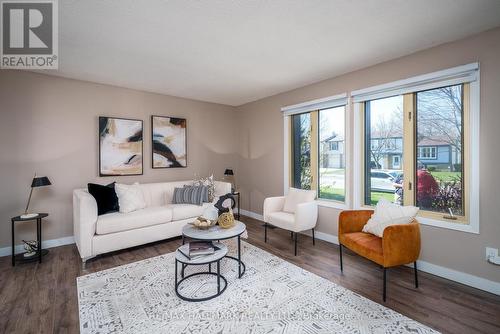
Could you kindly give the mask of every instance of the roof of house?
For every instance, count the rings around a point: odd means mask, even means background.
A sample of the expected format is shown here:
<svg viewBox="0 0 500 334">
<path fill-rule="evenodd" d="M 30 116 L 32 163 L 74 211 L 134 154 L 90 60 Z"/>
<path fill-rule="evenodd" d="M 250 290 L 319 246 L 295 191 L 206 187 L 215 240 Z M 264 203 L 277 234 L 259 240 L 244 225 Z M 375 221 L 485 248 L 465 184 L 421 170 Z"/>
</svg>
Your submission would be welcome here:
<svg viewBox="0 0 500 334">
<path fill-rule="evenodd" d="M 418 142 L 418 146 L 447 146 L 451 144 L 442 138 L 424 138 Z"/>
<path fill-rule="evenodd" d="M 344 137 L 336 134 L 334 134 L 328 137 L 321 141 L 324 142 L 333 142 L 333 141 L 337 142 L 344 141 Z"/>
</svg>

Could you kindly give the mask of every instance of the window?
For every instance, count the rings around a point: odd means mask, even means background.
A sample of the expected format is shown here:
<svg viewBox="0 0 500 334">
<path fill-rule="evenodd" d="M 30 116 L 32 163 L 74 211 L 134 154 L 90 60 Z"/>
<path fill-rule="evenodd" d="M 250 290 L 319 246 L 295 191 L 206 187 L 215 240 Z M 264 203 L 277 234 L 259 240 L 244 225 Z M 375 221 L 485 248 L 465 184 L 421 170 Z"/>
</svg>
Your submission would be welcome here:
<svg viewBox="0 0 500 334">
<path fill-rule="evenodd" d="M 437 157 L 437 148 L 435 147 L 430 147 L 420 146 L 420 144 L 417 148 L 417 158 L 428 159 L 436 159 Z"/>
<path fill-rule="evenodd" d="M 399 159 L 402 158 L 398 155 L 396 155 L 392 157 L 392 167 L 395 169 L 400 169 L 401 166 L 400 163 L 401 160 Z"/>
<path fill-rule="evenodd" d="M 417 205 L 423 213 L 428 212 L 432 215 L 458 221 L 465 220 L 467 213 L 464 201 L 465 170 L 464 155 L 464 113 L 468 111 L 464 103 L 468 98 L 469 84 L 458 84 L 386 98 L 364 101 L 364 133 L 365 147 L 370 148 L 364 151 L 365 170 L 364 187 L 364 205 L 375 205 L 382 197 L 397 204 Z M 398 138 L 404 138 L 399 145 Z"/>
<path fill-rule="evenodd" d="M 292 167 L 293 187 L 303 189 L 311 189 L 312 180 L 311 169 L 311 122 L 309 113 L 305 113 L 292 116 L 292 159 L 293 163 Z"/>
<path fill-rule="evenodd" d="M 365 151 L 365 174 L 364 205 L 375 205 L 382 197 L 392 202 L 402 203 L 402 191 L 399 190 L 403 181 L 402 177 L 397 178 L 388 173 L 395 171 L 393 155 L 399 157 L 403 156 L 403 149 L 402 145 L 397 145 L 403 134 L 403 100 L 402 96 L 397 96 L 374 100 L 365 102 L 365 146 L 371 149 Z M 399 159 L 397 170 L 401 168 Z"/>
<path fill-rule="evenodd" d="M 400 204 L 415 205 L 420 208 L 419 221 L 424 224 L 479 234 L 479 118 L 479 63 L 473 63 L 351 92 L 354 105 L 354 116 L 356 124 L 354 139 L 354 198 L 356 206 L 373 206 L 383 197 Z M 392 137 L 391 144 L 385 144 Z"/>
<path fill-rule="evenodd" d="M 345 202 L 346 195 L 345 182 L 346 177 L 345 126 L 345 105 L 341 105 L 298 114 L 290 114 L 290 180 L 290 185 L 297 188 L 316 190 L 318 199 L 341 202 Z"/>
<path fill-rule="evenodd" d="M 327 199 L 345 202 L 345 152 L 338 149 L 344 146 L 345 134 L 345 106 L 335 108 L 325 109 L 319 111 L 319 139 L 320 143 L 319 150 L 319 190 L 318 197 L 322 199 Z M 324 143 L 330 141 L 332 144 L 332 150 L 327 150 Z"/>
<path fill-rule="evenodd" d="M 422 163 L 416 165 L 416 204 L 423 210 L 459 215 L 464 217 L 463 196 L 463 139 L 464 85 L 455 85 L 415 93 L 416 103 L 416 132 L 417 158 L 421 159 Z M 428 143 L 440 144 L 440 158 L 437 160 L 437 147 L 425 146 Z M 437 161 L 431 165 L 424 164 L 424 160 L 432 159 Z"/>
</svg>

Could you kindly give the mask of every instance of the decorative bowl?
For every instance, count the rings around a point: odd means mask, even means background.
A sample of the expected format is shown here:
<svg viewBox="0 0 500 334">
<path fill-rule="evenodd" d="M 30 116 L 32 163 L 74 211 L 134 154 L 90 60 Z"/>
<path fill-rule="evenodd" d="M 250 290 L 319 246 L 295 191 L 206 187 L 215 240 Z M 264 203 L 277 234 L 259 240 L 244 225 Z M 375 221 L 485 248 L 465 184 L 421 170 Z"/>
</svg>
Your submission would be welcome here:
<svg viewBox="0 0 500 334">
<path fill-rule="evenodd" d="M 199 229 L 205 230 L 208 229 L 216 224 L 218 222 L 215 220 L 210 220 L 203 217 L 197 217 L 192 223 L 192 225 Z"/>
</svg>

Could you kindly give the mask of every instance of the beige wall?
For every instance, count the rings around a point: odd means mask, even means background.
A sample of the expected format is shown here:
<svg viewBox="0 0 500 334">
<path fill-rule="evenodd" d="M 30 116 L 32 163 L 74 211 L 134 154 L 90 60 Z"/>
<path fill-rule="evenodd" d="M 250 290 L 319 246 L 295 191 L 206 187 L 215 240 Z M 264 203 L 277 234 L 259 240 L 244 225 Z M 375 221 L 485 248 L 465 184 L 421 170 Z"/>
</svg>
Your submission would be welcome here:
<svg viewBox="0 0 500 334">
<path fill-rule="evenodd" d="M 421 259 L 428 262 L 495 281 L 500 281 L 500 270 L 485 261 L 485 245 L 500 248 L 499 190 L 500 186 L 500 131 L 500 28 L 470 38 L 436 47 L 404 57 L 261 100 L 238 107 L 238 121 L 240 128 L 240 156 L 238 178 L 242 193 L 242 205 L 244 209 L 261 214 L 264 197 L 283 194 L 283 121 L 280 111 L 281 107 L 350 91 L 451 67 L 479 61 L 481 68 L 481 112 L 480 213 L 480 235 L 472 234 L 422 225 L 422 248 Z M 339 210 L 320 207 L 318 231 L 336 235 Z"/>
<path fill-rule="evenodd" d="M 87 182 L 105 183 L 115 181 L 126 183 L 192 179 L 195 173 L 204 176 L 212 172 L 220 179 L 225 167 L 234 167 L 236 144 L 235 115 L 234 108 L 226 106 L 125 89 L 121 88 L 18 71 L 0 71 L 0 235 L 0 248 L 10 246 L 10 217 L 22 213 L 28 195 L 30 182 L 35 171 L 40 175 L 47 175 L 54 184 L 49 187 L 36 189 L 32 201 L 32 211 L 45 211 L 50 213 L 43 230 L 43 239 L 48 240 L 73 235 L 71 193 L 74 188 L 85 187 Z M 98 178 L 98 116 L 114 116 L 144 120 L 144 176 Z M 187 118 L 188 144 L 188 167 L 173 169 L 151 169 L 151 115 L 177 116 Z M 23 238 L 33 239 L 36 230 L 27 222 L 17 227 L 17 244 Z"/>
</svg>

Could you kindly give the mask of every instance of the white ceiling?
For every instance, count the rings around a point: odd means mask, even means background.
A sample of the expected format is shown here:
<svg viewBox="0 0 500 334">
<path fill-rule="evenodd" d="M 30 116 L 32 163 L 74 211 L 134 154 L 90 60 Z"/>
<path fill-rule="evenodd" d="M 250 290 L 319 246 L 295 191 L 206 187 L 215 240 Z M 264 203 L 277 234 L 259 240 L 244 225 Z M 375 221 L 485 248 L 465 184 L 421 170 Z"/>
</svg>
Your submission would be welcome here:
<svg viewBox="0 0 500 334">
<path fill-rule="evenodd" d="M 59 70 L 50 74 L 235 106 L 342 74 L 480 32 L 500 25 L 500 0 L 424 0 L 414 1 L 392 0 L 207 0 L 151 0 L 147 1 L 127 0 L 59 0 L 60 45 Z"/>
</svg>

